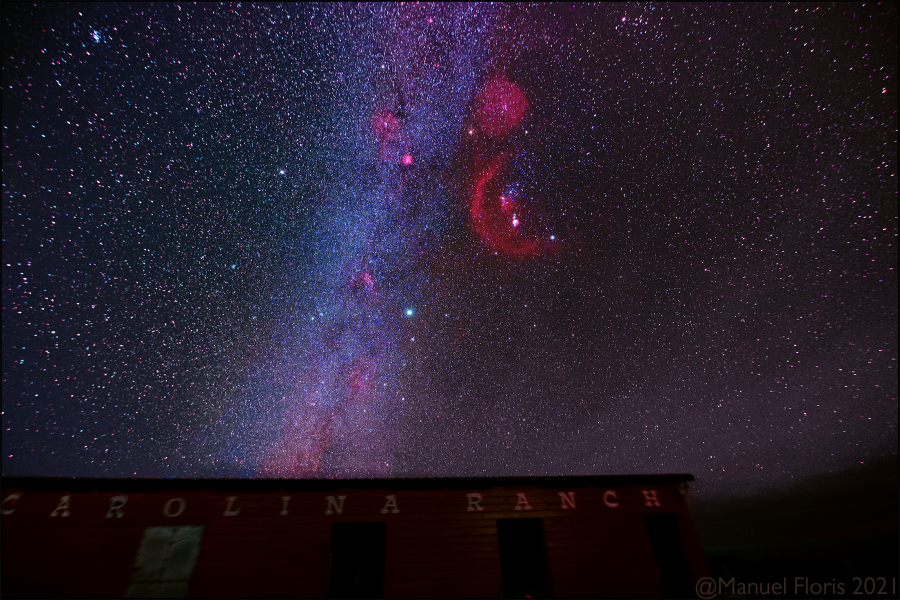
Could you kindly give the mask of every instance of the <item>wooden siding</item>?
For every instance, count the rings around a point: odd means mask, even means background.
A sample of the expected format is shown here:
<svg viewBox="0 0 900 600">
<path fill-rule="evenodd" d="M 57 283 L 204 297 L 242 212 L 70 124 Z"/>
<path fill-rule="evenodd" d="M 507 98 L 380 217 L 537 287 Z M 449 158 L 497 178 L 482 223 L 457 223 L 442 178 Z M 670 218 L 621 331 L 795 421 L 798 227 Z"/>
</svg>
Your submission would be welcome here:
<svg viewBox="0 0 900 600">
<path fill-rule="evenodd" d="M 615 478 L 569 478 L 505 480 L 427 480 L 398 480 L 325 482 L 294 481 L 249 483 L 214 482 L 179 482 L 166 490 L 166 482 L 103 482 L 95 487 L 72 480 L 3 480 L 3 596 L 115 597 L 125 594 L 142 536 L 147 527 L 204 526 L 204 532 L 188 595 L 199 597 L 324 597 L 328 591 L 332 523 L 386 522 L 384 589 L 385 597 L 503 597 L 503 585 L 497 529 L 497 519 L 542 518 L 549 583 L 556 597 L 663 596 L 663 588 L 643 514 L 650 512 L 676 513 L 692 576 L 696 580 L 708 573 L 678 478 L 647 476 L 641 479 Z M 127 496 L 120 518 L 107 516 L 114 496 Z M 67 516 L 51 516 L 65 494 L 70 496 Z M 532 509 L 522 509 L 525 498 Z"/>
</svg>

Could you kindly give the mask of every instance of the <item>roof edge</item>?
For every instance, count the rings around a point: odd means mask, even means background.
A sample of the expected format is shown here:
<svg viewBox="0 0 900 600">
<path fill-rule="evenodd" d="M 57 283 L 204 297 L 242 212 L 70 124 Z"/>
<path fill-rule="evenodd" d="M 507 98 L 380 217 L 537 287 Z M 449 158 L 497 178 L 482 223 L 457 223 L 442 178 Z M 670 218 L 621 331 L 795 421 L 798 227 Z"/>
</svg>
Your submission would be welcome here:
<svg viewBox="0 0 900 600">
<path fill-rule="evenodd" d="M 207 489 L 227 491 L 261 492 L 285 490 L 314 492 L 341 489 L 439 490 L 444 489 L 483 489 L 493 487 L 616 487 L 649 483 L 676 484 L 695 480 L 693 474 L 626 474 L 604 475 L 551 476 L 470 477 L 426 478 L 357 478 L 265 479 L 245 479 L 229 478 L 213 479 L 161 478 L 157 479 L 139 478 L 82 478 L 7 476 L 0 477 L 0 484 L 4 488 L 22 488 L 34 491 L 116 491 L 137 490 L 141 491 Z"/>
</svg>

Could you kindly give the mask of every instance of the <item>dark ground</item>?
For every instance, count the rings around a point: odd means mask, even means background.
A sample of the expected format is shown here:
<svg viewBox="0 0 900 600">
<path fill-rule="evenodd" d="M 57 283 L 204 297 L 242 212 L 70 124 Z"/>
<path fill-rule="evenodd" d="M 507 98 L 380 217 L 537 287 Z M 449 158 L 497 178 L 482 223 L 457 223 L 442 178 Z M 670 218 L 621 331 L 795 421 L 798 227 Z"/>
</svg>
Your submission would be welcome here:
<svg viewBox="0 0 900 600">
<path fill-rule="evenodd" d="M 716 503 L 696 503 L 693 508 L 697 529 L 703 544 L 712 578 L 728 583 L 733 577 L 735 585 L 720 589 L 721 597 L 790 597 L 813 598 L 836 597 L 898 597 L 898 575 L 900 560 L 898 549 L 898 463 L 895 456 L 863 464 L 857 469 L 821 476 L 795 488 L 749 499 L 733 499 Z M 739 594 L 738 584 L 745 584 L 745 594 Z M 776 593 L 771 586 L 776 583 L 783 584 Z"/>
</svg>

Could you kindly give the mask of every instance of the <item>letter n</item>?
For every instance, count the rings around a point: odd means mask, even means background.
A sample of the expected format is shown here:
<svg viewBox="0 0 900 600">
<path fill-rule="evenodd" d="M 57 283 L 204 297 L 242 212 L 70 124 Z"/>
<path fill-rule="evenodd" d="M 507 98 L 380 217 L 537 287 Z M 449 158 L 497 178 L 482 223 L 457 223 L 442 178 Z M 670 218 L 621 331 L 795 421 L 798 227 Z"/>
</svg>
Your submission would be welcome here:
<svg viewBox="0 0 900 600">
<path fill-rule="evenodd" d="M 327 507 L 325 513 L 327 515 L 338 514 L 342 514 L 344 505 L 344 501 L 347 497 L 342 495 L 343 496 L 338 496 L 336 501 L 334 496 L 327 496 L 326 500 L 327 502 Z"/>
<path fill-rule="evenodd" d="M 561 509 L 565 510 L 570 508 L 575 509 L 576 508 L 575 497 L 575 492 L 557 492 L 561 500 Z"/>
</svg>

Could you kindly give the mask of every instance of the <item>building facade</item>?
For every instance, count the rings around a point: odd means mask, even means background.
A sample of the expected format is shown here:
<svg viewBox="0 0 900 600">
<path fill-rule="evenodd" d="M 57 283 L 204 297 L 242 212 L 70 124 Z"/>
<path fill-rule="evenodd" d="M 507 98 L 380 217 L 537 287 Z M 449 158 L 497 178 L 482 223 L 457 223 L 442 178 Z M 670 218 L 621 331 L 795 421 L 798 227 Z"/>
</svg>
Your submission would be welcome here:
<svg viewBox="0 0 900 600">
<path fill-rule="evenodd" d="M 5 597 L 585 597 L 693 597 L 695 581 L 709 574 L 686 501 L 690 475 L 634 475 L 628 476 L 327 480 L 108 480 L 9 478 L 2 479 L 2 592 Z"/>
</svg>

